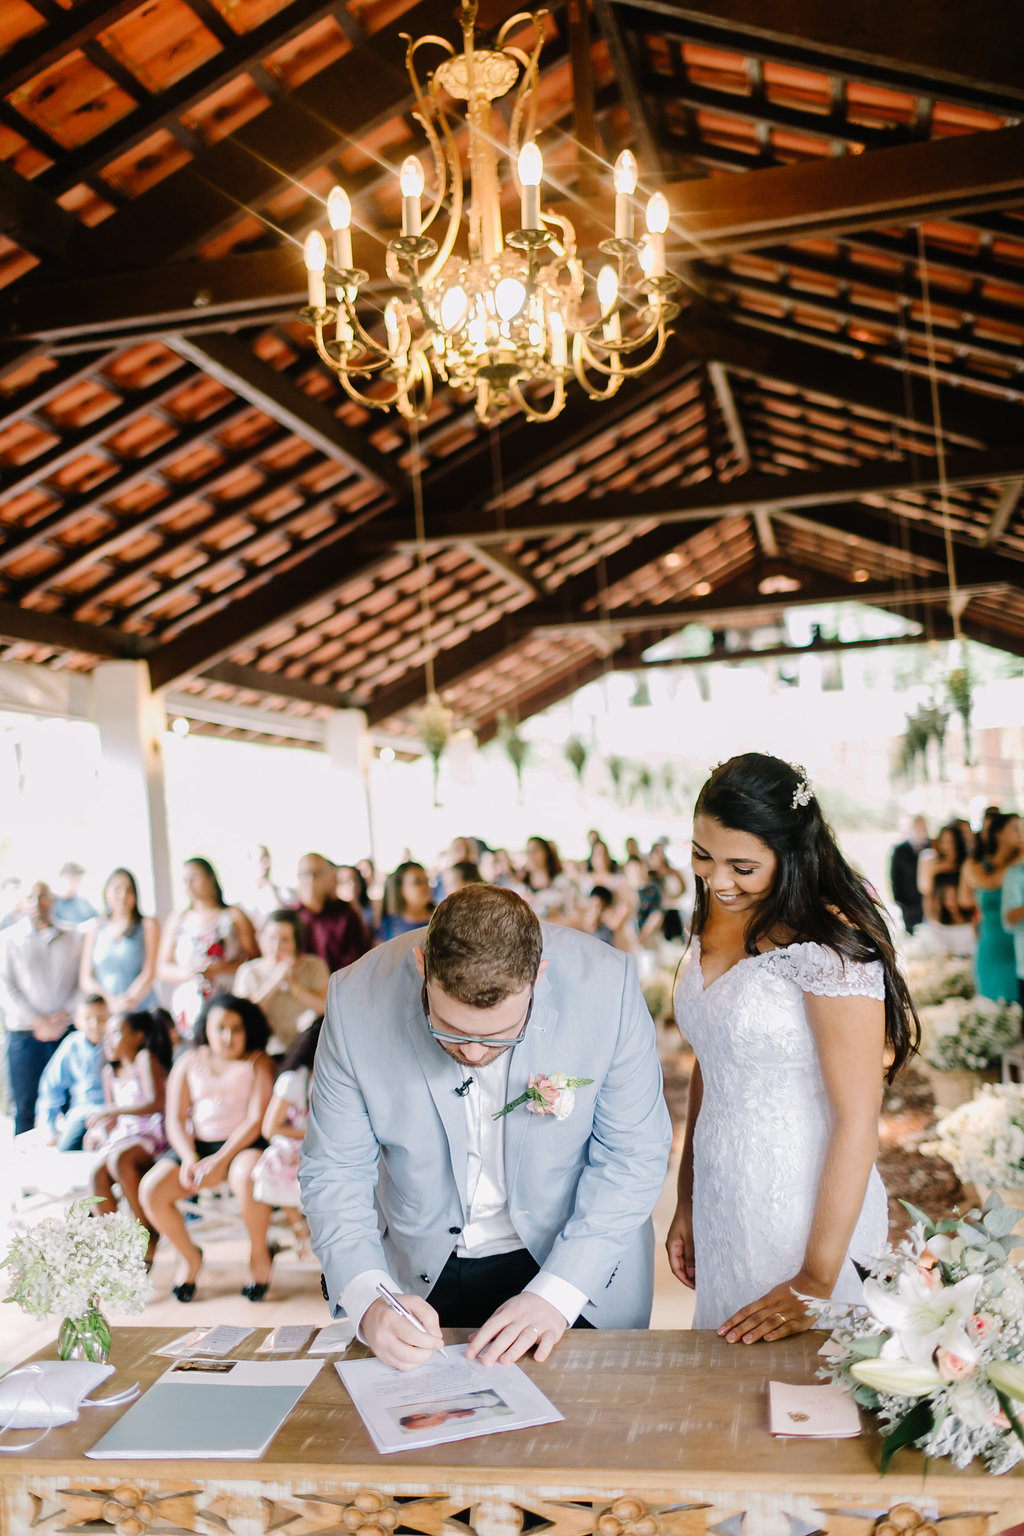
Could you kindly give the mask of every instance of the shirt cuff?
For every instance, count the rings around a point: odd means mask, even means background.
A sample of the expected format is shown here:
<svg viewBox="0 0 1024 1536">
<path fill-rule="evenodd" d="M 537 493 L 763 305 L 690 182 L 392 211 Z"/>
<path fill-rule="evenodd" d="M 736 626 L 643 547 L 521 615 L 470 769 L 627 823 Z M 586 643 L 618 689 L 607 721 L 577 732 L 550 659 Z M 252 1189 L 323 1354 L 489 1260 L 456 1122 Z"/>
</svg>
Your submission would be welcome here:
<svg viewBox="0 0 1024 1536">
<path fill-rule="evenodd" d="M 347 1316 L 355 1326 L 356 1336 L 360 1342 L 366 1343 L 362 1330 L 362 1319 L 372 1303 L 379 1299 L 376 1288 L 381 1282 L 393 1291 L 396 1289 L 394 1280 L 388 1272 L 378 1269 L 373 1269 L 362 1272 L 354 1277 L 342 1291 L 339 1300 Z"/>
<path fill-rule="evenodd" d="M 542 1269 L 523 1289 L 538 1295 L 552 1305 L 564 1316 L 568 1327 L 572 1328 L 588 1298 L 587 1295 L 569 1282 L 553 1274 Z"/>
</svg>

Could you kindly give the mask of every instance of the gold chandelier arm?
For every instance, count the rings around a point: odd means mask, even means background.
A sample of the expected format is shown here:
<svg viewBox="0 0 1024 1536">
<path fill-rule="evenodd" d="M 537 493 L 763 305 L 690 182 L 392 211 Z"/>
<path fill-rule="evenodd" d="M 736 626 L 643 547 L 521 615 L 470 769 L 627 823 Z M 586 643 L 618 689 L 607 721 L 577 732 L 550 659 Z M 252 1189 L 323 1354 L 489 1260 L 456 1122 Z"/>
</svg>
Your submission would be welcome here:
<svg viewBox="0 0 1024 1536">
<path fill-rule="evenodd" d="M 589 348 L 586 338 L 582 332 L 577 332 L 573 339 L 572 352 L 572 365 L 575 376 L 590 399 L 598 401 L 611 399 L 618 391 L 625 375 L 618 358 L 613 358 L 609 366 L 604 367 Z M 598 372 L 606 375 L 608 381 L 605 387 L 601 388 L 592 383 L 587 373 L 587 366 L 594 367 Z"/>
<path fill-rule="evenodd" d="M 553 419 L 563 410 L 565 398 L 564 380 L 560 376 L 555 382 L 552 402 L 546 411 L 539 411 L 528 401 L 518 383 L 513 383 L 510 393 L 516 404 L 529 420 L 535 422 L 545 422 Z"/>
<path fill-rule="evenodd" d="M 434 280 L 452 254 L 462 222 L 464 192 L 462 172 L 450 119 L 437 97 L 438 88 L 436 82 L 432 82 L 431 90 L 441 128 L 444 148 L 445 181 L 450 193 L 450 205 L 447 230 L 436 255 L 421 278 L 421 286 L 427 286 Z"/>
</svg>

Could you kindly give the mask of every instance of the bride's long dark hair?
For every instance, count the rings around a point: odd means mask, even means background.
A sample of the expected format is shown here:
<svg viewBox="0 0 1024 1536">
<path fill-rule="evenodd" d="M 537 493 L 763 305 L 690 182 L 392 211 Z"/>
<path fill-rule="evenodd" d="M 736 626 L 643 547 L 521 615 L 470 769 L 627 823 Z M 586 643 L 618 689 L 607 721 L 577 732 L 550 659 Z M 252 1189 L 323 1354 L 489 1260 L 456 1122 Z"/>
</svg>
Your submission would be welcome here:
<svg viewBox="0 0 1024 1536">
<path fill-rule="evenodd" d="M 885 1035 L 891 1062 L 886 1073 L 890 1082 L 917 1048 L 920 1031 L 916 1010 L 899 969 L 884 912 L 861 878 L 845 860 L 802 771 L 774 756 L 745 752 L 718 766 L 700 791 L 694 811 L 726 828 L 754 836 L 774 852 L 778 863 L 772 888 L 753 914 L 745 933 L 745 952 L 755 955 L 762 940 L 787 933 L 795 941 L 814 941 L 853 961 L 881 960 L 885 983 Z M 707 922 L 710 905 L 705 882 L 698 880 L 691 932 L 699 937 Z"/>
</svg>

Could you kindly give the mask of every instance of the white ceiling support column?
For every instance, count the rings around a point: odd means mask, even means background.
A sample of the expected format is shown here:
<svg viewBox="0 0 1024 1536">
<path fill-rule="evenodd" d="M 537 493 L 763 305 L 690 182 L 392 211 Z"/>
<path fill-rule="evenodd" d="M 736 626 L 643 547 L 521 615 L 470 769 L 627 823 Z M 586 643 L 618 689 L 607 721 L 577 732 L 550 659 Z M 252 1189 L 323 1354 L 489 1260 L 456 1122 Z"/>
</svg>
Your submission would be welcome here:
<svg viewBox="0 0 1024 1536">
<path fill-rule="evenodd" d="M 320 851 L 339 863 L 353 862 L 368 852 L 373 856 L 373 832 L 368 769 L 372 748 L 365 711 L 354 708 L 332 712 L 327 719 L 324 746 L 332 767 L 336 791 L 331 805 L 325 808 L 325 846 Z"/>
<path fill-rule="evenodd" d="M 99 730 L 101 759 L 100 790 L 112 867 L 124 865 L 137 879 L 142 910 L 166 920 L 173 909 L 162 747 L 165 718 L 162 696 L 151 692 L 147 664 L 131 660 L 99 663 L 93 673 L 93 716 Z"/>
</svg>

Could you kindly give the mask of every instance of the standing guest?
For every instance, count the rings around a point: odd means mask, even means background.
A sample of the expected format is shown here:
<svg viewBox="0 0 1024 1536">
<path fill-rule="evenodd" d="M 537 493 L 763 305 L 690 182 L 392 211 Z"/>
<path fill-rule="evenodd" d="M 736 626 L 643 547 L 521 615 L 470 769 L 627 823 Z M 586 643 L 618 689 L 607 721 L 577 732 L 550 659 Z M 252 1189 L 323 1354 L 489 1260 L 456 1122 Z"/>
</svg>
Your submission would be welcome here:
<svg viewBox="0 0 1024 1536">
<path fill-rule="evenodd" d="M 959 824 L 951 822 L 941 828 L 931 848 L 922 850 L 918 864 L 918 883 L 923 905 L 924 916 L 930 923 L 949 925 L 949 911 L 941 896 L 942 881 L 936 890 L 936 877 L 943 875 L 953 876 L 958 885 L 962 867 L 966 857 L 966 846 Z"/>
<path fill-rule="evenodd" d="M 268 1288 L 272 1258 L 267 1242 L 270 1209 L 253 1198 L 250 1178 L 263 1148 L 260 1133 L 273 1085 L 273 1068 L 264 1048 L 270 1031 L 261 1010 L 250 1001 L 221 993 L 207 1000 L 195 1026 L 195 1047 L 178 1058 L 168 1078 L 165 1129 L 171 1149 L 143 1178 L 140 1191 L 147 1225 L 169 1239 L 181 1259 L 172 1293 L 181 1304 L 193 1301 L 203 1253 L 192 1240 L 178 1203 L 227 1181 L 240 1206 L 250 1239 L 250 1279 L 241 1289 L 247 1300 L 262 1301 Z"/>
<path fill-rule="evenodd" d="M 116 868 L 108 878 L 103 893 L 105 915 L 97 925 L 87 930 L 84 936 L 80 980 L 82 992 L 102 994 L 111 1013 L 122 1013 L 159 1006 L 153 985 L 155 979 L 160 935 L 157 920 L 140 914 L 136 881 L 128 869 Z"/>
<path fill-rule="evenodd" d="M 468 1356 L 509 1364 L 536 1346 L 536 1359 L 545 1360 L 568 1326 L 639 1328 L 649 1324 L 653 1290 L 652 1209 L 663 1184 L 671 1135 L 653 1029 L 630 959 L 578 932 L 546 925 L 512 892 L 479 883 L 455 892 L 437 908 L 421 941 L 412 933 L 391 941 L 333 980 L 318 1051 L 299 1177 L 305 1211 L 332 1310 L 342 1306 L 376 1355 L 392 1368 L 409 1369 L 426 1362 L 442 1344 L 441 1326 L 475 1328 Z M 529 1085 L 558 1072 L 577 1078 L 574 1097 L 549 1106 L 551 1118 L 539 1120 L 524 1103 Z M 375 1297 L 380 1281 L 394 1288 L 420 1329 Z"/>
<path fill-rule="evenodd" d="M 36 1124 L 45 1128 L 49 1145 L 56 1145 L 61 1152 L 81 1150 L 90 1115 L 103 1104 L 104 1094 L 102 1072 L 105 1059 L 103 1045 L 109 1013 L 105 999 L 99 995 L 92 995 L 80 1000 L 75 1013 L 75 1028 L 64 1037 L 44 1069 L 40 1081 L 35 1112 Z"/>
<path fill-rule="evenodd" d="M 141 1181 L 167 1146 L 164 1124 L 166 1080 L 171 1067 L 172 1047 L 164 1009 L 117 1015 L 109 1021 L 104 1038 L 103 1108 L 90 1117 L 85 1145 L 101 1155 L 92 1177 L 93 1192 L 100 1198 L 93 1212 L 102 1215 L 117 1208 L 115 1185 L 136 1218 L 149 1228 L 150 1240 L 145 1262 L 151 1265 L 159 1234 L 147 1223 L 140 1196 Z"/>
<path fill-rule="evenodd" d="M 307 952 L 319 955 L 332 972 L 350 964 L 370 949 L 371 940 L 360 912 L 348 902 L 340 899 L 336 893 L 336 870 L 334 865 L 321 854 L 309 853 L 300 860 L 298 868 L 298 912 L 305 930 L 305 948 Z"/>
<path fill-rule="evenodd" d="M 979 995 L 995 1000 L 1015 1001 L 1017 994 L 1016 961 L 1013 937 L 1002 925 L 1002 886 L 1008 870 L 1019 861 L 1024 851 L 1020 819 L 1016 814 L 997 813 L 987 819 L 984 830 L 979 834 L 974 855 L 966 860 L 961 875 L 959 902 L 963 908 L 976 903 L 978 914 L 977 945 L 974 956 L 975 987 Z"/>
<path fill-rule="evenodd" d="M 53 917 L 56 922 L 67 927 L 79 927 L 95 918 L 97 913 L 91 902 L 81 894 L 80 889 L 86 870 L 77 862 L 68 861 L 61 868 L 60 875 L 64 885 L 63 891 L 53 899 Z"/>
<path fill-rule="evenodd" d="M 205 858 L 193 857 L 184 864 L 183 879 L 189 904 L 168 921 L 159 948 L 157 971 L 159 978 L 173 986 L 170 1007 L 176 1030 L 189 1040 L 205 1002 L 216 993 L 230 991 L 239 963 L 257 956 L 258 947 L 249 917 L 238 907 L 226 903 L 215 869 Z"/>
<path fill-rule="evenodd" d="M 664 839 L 658 839 L 652 846 L 648 862 L 649 878 L 658 885 L 663 918 L 661 933 L 664 939 L 674 941 L 682 939 L 685 929 L 681 907 L 686 895 L 686 885 L 683 876 L 669 861 Z"/>
<path fill-rule="evenodd" d="M 375 936 L 378 944 L 427 925 L 435 906 L 430 882 L 423 865 L 410 860 L 402 863 L 394 870 L 386 883 L 383 914 Z"/>
<path fill-rule="evenodd" d="M 1015 967 L 1017 982 L 1017 997 L 1024 1008 L 1024 860 L 1020 860 L 1008 867 L 1002 883 L 1001 916 L 1004 929 L 1012 935 L 1015 949 Z"/>
<path fill-rule="evenodd" d="M 926 819 L 918 814 L 912 820 L 909 836 L 893 848 L 890 863 L 890 881 L 893 898 L 901 913 L 905 931 L 911 935 L 924 918 L 923 900 L 919 883 L 918 865 L 922 852 L 931 846 Z"/>
<path fill-rule="evenodd" d="M 39 879 L 32 884 L 25 899 L 25 914 L 0 937 L 0 1004 L 6 1029 L 8 1081 L 15 1111 L 15 1131 L 18 1135 L 34 1126 L 36 1101 L 41 1074 L 71 1024 L 71 1012 L 76 1002 L 82 939 L 78 931 L 58 926 L 53 919 L 53 896 L 47 883 Z"/>
<path fill-rule="evenodd" d="M 336 883 L 336 893 L 339 898 L 357 909 L 362 916 L 368 932 L 372 933 L 376 926 L 376 916 L 373 902 L 365 876 L 357 865 L 342 865 L 337 868 Z"/>
<path fill-rule="evenodd" d="M 262 1008 L 273 1033 L 269 1051 L 276 1056 L 291 1046 L 296 1036 L 324 1012 L 330 975 L 327 965 L 318 955 L 302 953 L 303 939 L 300 919 L 294 910 L 281 909 L 271 912 L 259 935 L 261 956 L 240 966 L 235 976 L 234 995 L 250 999 Z"/>
<path fill-rule="evenodd" d="M 731 1343 L 783 1338 L 816 1325 L 804 1306 L 808 1296 L 855 1302 L 862 1298 L 856 1266 L 882 1251 L 888 1231 L 887 1198 L 874 1164 L 885 1066 L 890 1080 L 916 1046 L 917 1022 L 880 907 L 842 856 L 803 770 L 770 756 L 748 752 L 718 766 L 702 789 L 695 806 L 692 860 L 698 883 L 690 960 L 676 991 L 676 1020 L 696 1053 L 678 1185 L 678 1202 L 666 1244 L 672 1271 L 698 1294 L 694 1327 L 715 1329 Z"/>
<path fill-rule="evenodd" d="M 286 907 L 292 898 L 292 893 L 286 891 L 275 883 L 272 877 L 271 855 L 267 846 L 260 843 L 250 854 L 251 879 L 240 905 L 250 918 L 255 932 L 259 933 L 270 913 Z"/>
</svg>

